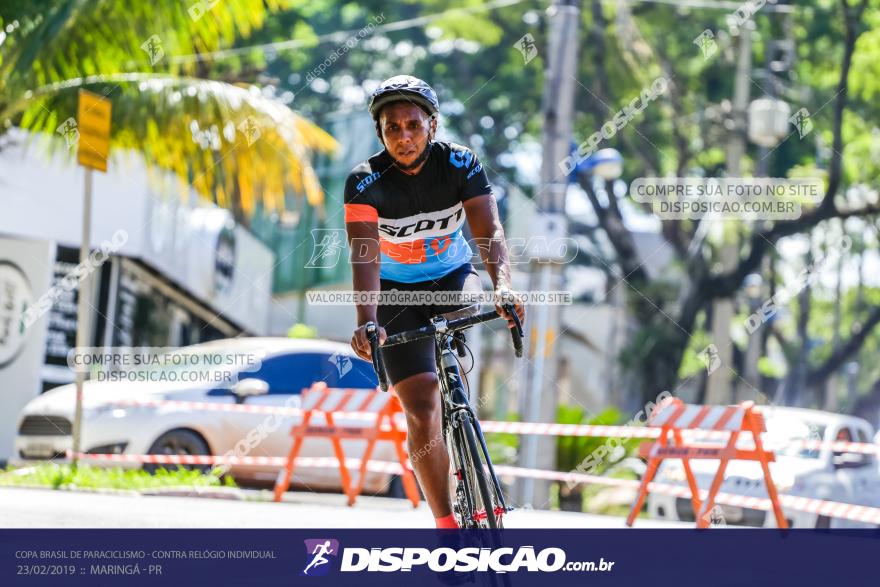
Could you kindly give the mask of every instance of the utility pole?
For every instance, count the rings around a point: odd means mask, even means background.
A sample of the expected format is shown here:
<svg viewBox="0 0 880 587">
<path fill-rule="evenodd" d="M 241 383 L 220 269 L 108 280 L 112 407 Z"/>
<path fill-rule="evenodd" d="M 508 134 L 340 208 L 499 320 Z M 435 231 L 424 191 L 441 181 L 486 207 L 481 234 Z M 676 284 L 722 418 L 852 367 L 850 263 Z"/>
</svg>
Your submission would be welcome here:
<svg viewBox="0 0 880 587">
<path fill-rule="evenodd" d="M 726 173 L 728 177 L 741 177 L 741 161 L 746 149 L 747 125 L 747 114 L 750 94 L 749 79 L 752 65 L 751 52 L 751 29 L 753 24 L 750 19 L 739 28 L 739 40 L 732 110 L 732 116 L 734 125 L 728 144 Z M 734 401 L 731 383 L 731 372 L 733 360 L 733 350 L 730 332 L 731 324 L 734 313 L 734 305 L 732 299 L 718 299 L 713 302 L 712 339 L 718 350 L 718 357 L 721 362 L 719 367 L 709 374 L 706 399 L 706 404 L 726 404 Z M 728 234 L 724 229 L 723 242 L 720 253 L 723 271 L 727 272 L 735 268 L 739 256 L 734 234 Z"/>
<path fill-rule="evenodd" d="M 564 290 L 564 268 L 558 261 L 560 239 L 568 235 L 564 204 L 569 178 L 562 172 L 559 163 L 569 155 L 573 128 L 574 100 L 577 66 L 580 14 L 579 0 L 557 0 L 549 10 L 549 47 L 544 85 L 542 112 L 544 119 L 540 192 L 536 197 L 537 211 L 533 235 L 547 240 L 532 245 L 527 249 L 531 259 L 529 291 Z M 554 343 L 559 334 L 561 305 L 535 304 L 530 309 L 529 321 L 531 322 L 525 393 L 520 402 L 523 420 L 535 422 L 555 422 L 558 400 Z M 555 468 L 556 438 L 527 435 L 523 440 L 519 461 L 521 467 L 551 470 Z M 538 509 L 549 506 L 549 482 L 526 478 L 520 482 L 520 502 Z"/>
</svg>

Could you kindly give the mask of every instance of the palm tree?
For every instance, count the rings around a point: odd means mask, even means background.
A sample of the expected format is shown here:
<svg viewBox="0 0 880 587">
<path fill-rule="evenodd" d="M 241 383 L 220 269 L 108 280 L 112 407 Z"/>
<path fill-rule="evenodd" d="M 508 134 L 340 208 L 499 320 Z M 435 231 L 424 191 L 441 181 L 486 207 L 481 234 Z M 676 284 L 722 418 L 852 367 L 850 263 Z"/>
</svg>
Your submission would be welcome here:
<svg viewBox="0 0 880 587">
<path fill-rule="evenodd" d="M 313 153 L 334 151 L 336 144 L 332 136 L 277 101 L 266 98 L 256 87 L 245 87 L 204 79 L 209 74 L 199 59 L 180 60 L 177 56 L 201 54 L 231 45 L 237 37 L 245 37 L 261 26 L 270 13 L 290 6 L 293 0 L 188 0 L 184 2 L 143 2 L 139 0 L 50 0 L 43 2 L 2 0 L 0 10 L 0 133 L 15 125 L 32 132 L 53 134 L 70 118 L 76 116 L 77 90 L 83 87 L 113 100 L 111 145 L 114 153 L 137 150 L 152 167 L 174 172 L 183 188 L 194 187 L 201 195 L 249 216 L 259 202 L 265 209 L 283 209 L 288 186 L 315 206 L 322 204 L 323 194 L 311 164 Z M 53 149 L 65 149 L 63 141 L 49 141 Z"/>
</svg>

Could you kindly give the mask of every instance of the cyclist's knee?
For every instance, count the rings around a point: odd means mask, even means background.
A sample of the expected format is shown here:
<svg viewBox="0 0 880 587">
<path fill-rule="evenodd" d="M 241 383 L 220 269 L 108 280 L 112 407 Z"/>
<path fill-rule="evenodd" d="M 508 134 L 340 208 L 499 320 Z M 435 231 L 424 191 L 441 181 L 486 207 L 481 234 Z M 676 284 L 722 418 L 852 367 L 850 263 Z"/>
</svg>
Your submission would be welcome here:
<svg viewBox="0 0 880 587">
<path fill-rule="evenodd" d="M 421 373 L 409 377 L 397 383 L 395 387 L 407 416 L 411 423 L 418 427 L 429 427 L 439 420 L 439 410 L 440 404 L 439 399 L 438 380 L 435 373 Z"/>
</svg>

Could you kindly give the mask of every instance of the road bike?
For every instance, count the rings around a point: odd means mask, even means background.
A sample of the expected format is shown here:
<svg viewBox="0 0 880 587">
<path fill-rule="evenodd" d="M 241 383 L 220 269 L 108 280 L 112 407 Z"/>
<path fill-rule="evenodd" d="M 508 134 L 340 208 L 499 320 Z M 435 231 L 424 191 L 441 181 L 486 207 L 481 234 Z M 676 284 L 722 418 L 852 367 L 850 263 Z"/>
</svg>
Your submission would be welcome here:
<svg viewBox="0 0 880 587">
<path fill-rule="evenodd" d="M 382 390 L 387 392 L 388 386 L 381 350 L 386 347 L 432 337 L 435 343 L 435 355 L 442 399 L 442 427 L 443 439 L 449 453 L 454 477 L 453 510 L 460 528 L 484 528 L 495 529 L 503 527 L 502 516 L 513 509 L 506 505 L 500 483 L 494 471 L 476 413 L 469 400 L 468 394 L 464 386 L 455 353 L 460 357 L 466 357 L 464 330 L 475 325 L 501 318 L 497 311 L 478 313 L 480 306 L 471 306 L 461 310 L 433 317 L 430 324 L 420 328 L 391 335 L 379 346 L 378 328 L 374 322 L 366 323 L 366 332 L 370 342 L 373 364 Z M 506 303 L 501 306 L 513 318 L 514 326 L 510 331 L 516 357 L 522 357 L 523 329 L 512 303 Z"/>
</svg>

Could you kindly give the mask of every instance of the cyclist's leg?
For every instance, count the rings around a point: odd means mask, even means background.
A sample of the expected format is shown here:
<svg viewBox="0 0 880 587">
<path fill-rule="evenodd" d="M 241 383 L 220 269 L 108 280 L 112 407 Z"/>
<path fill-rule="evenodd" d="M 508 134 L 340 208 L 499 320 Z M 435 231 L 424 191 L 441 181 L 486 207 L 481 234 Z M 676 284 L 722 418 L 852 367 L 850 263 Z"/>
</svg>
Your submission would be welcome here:
<svg viewBox="0 0 880 587">
<path fill-rule="evenodd" d="M 445 519 L 451 515 L 449 480 L 449 458 L 443 439 L 440 414 L 441 408 L 439 383 L 435 372 L 424 372 L 410 376 L 394 385 L 406 413 L 408 432 L 408 446 L 410 458 L 424 493 L 435 519 Z"/>
<path fill-rule="evenodd" d="M 409 455 L 427 501 L 435 518 L 444 519 L 451 515 L 451 507 L 449 495 L 449 461 L 441 430 L 439 382 L 437 378 L 433 341 L 428 339 L 383 348 L 383 359 L 389 379 L 400 399 L 407 418 Z M 428 313 L 422 308 L 410 306 L 380 305 L 377 309 L 377 319 L 389 335 L 423 326 L 429 323 Z M 427 289 L 426 284 L 393 284 L 400 289 Z M 389 283 L 383 283 L 383 289 L 390 288 Z"/>
</svg>

